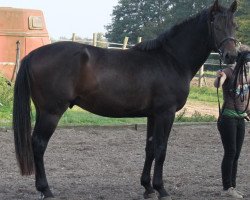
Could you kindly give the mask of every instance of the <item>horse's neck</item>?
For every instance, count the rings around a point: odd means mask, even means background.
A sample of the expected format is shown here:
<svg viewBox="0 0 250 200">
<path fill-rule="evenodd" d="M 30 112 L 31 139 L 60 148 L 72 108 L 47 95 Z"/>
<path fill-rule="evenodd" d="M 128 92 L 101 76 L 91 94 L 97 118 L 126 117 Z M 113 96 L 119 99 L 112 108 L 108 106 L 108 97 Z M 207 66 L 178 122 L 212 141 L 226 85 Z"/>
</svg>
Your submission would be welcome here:
<svg viewBox="0 0 250 200">
<path fill-rule="evenodd" d="M 193 78 L 199 69 L 205 61 L 209 55 L 211 51 L 210 45 L 209 43 L 210 39 L 209 38 L 210 36 L 207 20 L 204 18 L 198 23 L 194 20 L 189 23 L 184 24 L 178 32 L 174 35 L 172 39 L 169 39 L 167 44 L 171 49 L 172 55 L 174 55 L 180 67 L 190 75 L 190 78 Z"/>
</svg>

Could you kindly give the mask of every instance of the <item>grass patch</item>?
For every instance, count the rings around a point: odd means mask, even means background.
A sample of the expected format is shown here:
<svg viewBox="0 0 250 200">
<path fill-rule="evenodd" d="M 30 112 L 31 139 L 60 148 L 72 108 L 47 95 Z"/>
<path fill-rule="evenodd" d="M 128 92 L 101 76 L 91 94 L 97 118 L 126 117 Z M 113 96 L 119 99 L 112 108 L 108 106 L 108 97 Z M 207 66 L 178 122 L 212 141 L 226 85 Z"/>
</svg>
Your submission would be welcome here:
<svg viewBox="0 0 250 200">
<path fill-rule="evenodd" d="M 63 126 L 70 125 L 121 125 L 138 124 L 142 124 L 146 123 L 146 118 L 112 118 L 99 116 L 86 111 L 79 108 L 74 108 L 76 109 L 66 111 L 61 119 L 59 123 L 59 125 Z"/>
<path fill-rule="evenodd" d="M 193 116 L 187 117 L 185 115 L 186 110 L 184 109 L 182 112 L 177 115 L 176 114 L 175 122 L 214 122 L 218 119 L 215 116 L 211 115 L 200 115 L 202 114 L 196 111 L 195 112 L 195 113 L 191 115 Z"/>
<path fill-rule="evenodd" d="M 213 103 L 218 103 L 217 92 L 216 88 L 206 87 L 202 87 L 200 88 L 196 86 L 193 86 L 192 88 L 191 86 L 190 93 L 188 98 L 191 102 L 192 100 L 197 101 Z M 219 97 L 222 102 L 222 98 L 223 98 L 221 89 L 219 89 Z"/>
<path fill-rule="evenodd" d="M 60 126 L 77 125 L 99 125 L 97 126 L 106 125 L 121 125 L 140 124 L 146 124 L 147 120 L 146 118 L 112 118 L 99 116 L 89 112 L 81 109 L 81 108 L 76 107 L 72 110 L 69 110 L 65 112 L 59 123 Z M 175 122 L 212 122 L 216 121 L 216 117 L 211 115 L 201 115 L 201 113 L 197 112 L 195 112 L 192 116 L 188 117 L 185 114 L 186 110 L 184 109 L 182 112 L 176 115 Z"/>
</svg>

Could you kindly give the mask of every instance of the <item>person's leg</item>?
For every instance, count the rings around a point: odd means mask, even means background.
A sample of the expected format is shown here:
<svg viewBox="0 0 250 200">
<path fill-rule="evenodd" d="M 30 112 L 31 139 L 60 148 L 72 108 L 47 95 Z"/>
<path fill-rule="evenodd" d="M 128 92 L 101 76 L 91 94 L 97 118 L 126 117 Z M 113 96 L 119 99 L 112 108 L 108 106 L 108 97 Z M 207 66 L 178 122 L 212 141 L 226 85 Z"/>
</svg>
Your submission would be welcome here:
<svg viewBox="0 0 250 200">
<path fill-rule="evenodd" d="M 237 171 L 238 161 L 240 154 L 244 139 L 245 133 L 245 123 L 244 119 L 239 119 L 237 128 L 236 141 L 236 153 L 233 164 L 232 173 L 232 185 L 235 189 L 236 185 L 236 181 Z"/>
<path fill-rule="evenodd" d="M 222 177 L 223 189 L 226 190 L 232 187 L 232 174 L 233 164 L 236 153 L 236 138 L 237 124 L 237 120 L 233 118 L 225 117 L 223 116 L 219 124 L 219 128 L 222 142 L 224 150 L 224 155 L 221 166 L 222 173 Z"/>
</svg>

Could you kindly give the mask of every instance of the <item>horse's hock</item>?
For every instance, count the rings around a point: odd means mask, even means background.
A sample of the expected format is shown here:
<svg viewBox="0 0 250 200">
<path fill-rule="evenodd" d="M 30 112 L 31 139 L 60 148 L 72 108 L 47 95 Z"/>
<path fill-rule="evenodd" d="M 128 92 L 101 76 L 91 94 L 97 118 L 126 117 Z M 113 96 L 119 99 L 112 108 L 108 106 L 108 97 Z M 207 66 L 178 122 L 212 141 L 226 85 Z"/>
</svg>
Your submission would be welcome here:
<svg viewBox="0 0 250 200">
<path fill-rule="evenodd" d="M 44 18 L 42 11 L 38 10 L 24 9 L 20 9 L 8 7 L 0 7 L 0 69 L 0 74 L 7 78 L 9 80 L 13 80 L 14 76 L 17 56 L 17 42 L 20 41 L 20 60 L 26 55 L 33 50 L 43 45 L 51 43 L 50 41 Z"/>
</svg>

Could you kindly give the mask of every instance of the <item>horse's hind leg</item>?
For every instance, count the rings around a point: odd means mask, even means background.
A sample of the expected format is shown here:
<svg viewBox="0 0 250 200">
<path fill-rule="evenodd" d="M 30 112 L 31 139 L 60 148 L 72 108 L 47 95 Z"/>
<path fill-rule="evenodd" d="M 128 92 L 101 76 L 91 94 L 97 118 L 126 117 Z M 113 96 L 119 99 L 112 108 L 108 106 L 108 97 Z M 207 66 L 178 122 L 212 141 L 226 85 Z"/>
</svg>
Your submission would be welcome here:
<svg viewBox="0 0 250 200">
<path fill-rule="evenodd" d="M 36 186 L 37 190 L 41 192 L 44 197 L 45 198 L 49 197 L 53 197 L 53 195 L 49 187 L 46 176 L 45 172 L 44 163 L 43 157 L 48 143 L 55 129 L 62 114 L 52 114 L 48 112 L 44 111 L 39 111 L 41 112 L 37 112 L 36 125 L 35 123 L 34 131 L 32 137 L 33 150 L 34 154 L 35 170 Z"/>
<path fill-rule="evenodd" d="M 141 178 L 141 184 L 145 189 L 144 198 L 146 199 L 155 197 L 155 193 L 153 188 L 151 184 L 151 180 L 150 173 L 152 165 L 152 163 L 154 159 L 154 152 L 153 133 L 153 128 L 154 122 L 152 117 L 148 117 L 147 122 L 147 133 L 146 146 L 145 150 L 146 152 L 146 156 L 143 170 Z"/>
<path fill-rule="evenodd" d="M 164 113 L 159 114 L 155 117 L 154 132 L 154 144 L 155 160 L 155 164 L 153 180 L 153 188 L 158 191 L 160 200 L 171 200 L 171 198 L 167 191 L 165 190 L 162 177 L 163 173 L 163 166 L 165 159 L 169 135 L 171 130 L 175 115 L 175 112 L 166 112 Z"/>
</svg>

